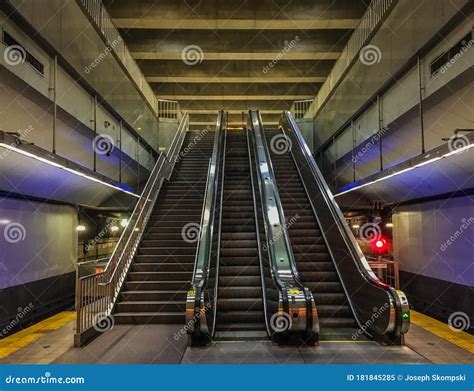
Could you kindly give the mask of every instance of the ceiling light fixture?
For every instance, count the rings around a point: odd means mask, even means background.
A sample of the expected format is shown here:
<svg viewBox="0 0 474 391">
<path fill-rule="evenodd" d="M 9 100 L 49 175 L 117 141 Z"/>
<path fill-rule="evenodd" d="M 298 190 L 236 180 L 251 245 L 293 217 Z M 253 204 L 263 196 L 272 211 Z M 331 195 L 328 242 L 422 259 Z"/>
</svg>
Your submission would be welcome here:
<svg viewBox="0 0 474 391">
<path fill-rule="evenodd" d="M 334 198 L 350 192 L 366 187 L 373 184 L 387 179 L 401 174 L 432 163 L 455 154 L 457 154 L 474 147 L 474 144 L 469 144 L 463 147 L 447 153 L 443 155 L 424 161 L 413 166 L 388 175 L 382 177 L 375 180 L 371 181 L 341 192 L 334 195 Z"/>
<path fill-rule="evenodd" d="M 88 175 L 76 170 L 67 167 L 60 164 L 31 153 L 18 148 L 10 144 L 0 143 L 0 147 L 8 149 L 23 155 L 34 159 L 50 165 L 69 172 L 73 174 L 90 180 L 95 182 L 125 193 L 135 197 L 140 198 L 140 195 L 121 188 L 121 187 L 108 183 Z"/>
</svg>

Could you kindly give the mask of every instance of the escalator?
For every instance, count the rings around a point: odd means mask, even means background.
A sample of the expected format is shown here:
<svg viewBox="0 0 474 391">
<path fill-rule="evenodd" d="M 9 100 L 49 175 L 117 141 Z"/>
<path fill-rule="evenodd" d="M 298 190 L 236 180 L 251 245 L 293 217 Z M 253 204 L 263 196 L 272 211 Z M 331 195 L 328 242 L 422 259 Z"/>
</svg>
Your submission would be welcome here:
<svg viewBox="0 0 474 391">
<path fill-rule="evenodd" d="M 295 121 L 289 112 L 283 112 L 278 129 L 269 129 L 265 132 L 266 146 L 270 152 L 271 162 L 277 183 L 293 253 L 296 261 L 297 272 L 304 285 L 312 290 L 319 318 L 321 339 L 336 339 L 353 340 L 370 338 L 388 344 L 403 344 L 403 336 L 408 330 L 410 317 L 408 302 L 404 293 L 381 282 L 371 270 L 330 191 Z"/>
<path fill-rule="evenodd" d="M 126 279 L 124 288 L 119 297 L 114 318 L 116 323 L 136 324 L 159 323 L 184 323 L 186 296 L 192 277 L 199 227 L 208 171 L 208 162 L 213 149 L 214 132 L 204 131 L 187 131 L 170 180 L 164 183 L 153 210 Z"/>
<path fill-rule="evenodd" d="M 321 229 L 313 213 L 308 197 L 296 166 L 291 155 L 289 145 L 281 129 L 266 129 L 265 134 L 269 149 L 285 216 L 298 271 L 303 283 L 312 291 L 318 312 L 322 338 L 340 339 L 352 335 L 357 325 L 322 234 Z"/>
<path fill-rule="evenodd" d="M 250 114 L 247 129 L 226 129 L 224 114 L 221 110 L 219 115 L 201 219 L 202 230 L 197 250 L 192 282 L 186 301 L 186 323 L 190 345 L 207 345 L 213 340 L 258 340 L 271 338 L 275 343 L 315 344 L 318 337 L 318 321 L 313 298 L 310 291 L 302 285 L 295 273 L 294 261 L 284 224 L 284 218 L 277 192 L 273 174 L 268 168 L 269 155 L 264 147 L 262 130 Z"/>
<path fill-rule="evenodd" d="M 256 234 L 256 225 L 250 167 L 247 142 L 247 136 L 244 130 L 227 131 L 225 151 L 225 155 L 222 216 L 218 292 L 216 327 L 215 339 L 231 338 L 260 337 L 267 338 L 263 306 L 261 279 L 261 275 Z"/>
</svg>

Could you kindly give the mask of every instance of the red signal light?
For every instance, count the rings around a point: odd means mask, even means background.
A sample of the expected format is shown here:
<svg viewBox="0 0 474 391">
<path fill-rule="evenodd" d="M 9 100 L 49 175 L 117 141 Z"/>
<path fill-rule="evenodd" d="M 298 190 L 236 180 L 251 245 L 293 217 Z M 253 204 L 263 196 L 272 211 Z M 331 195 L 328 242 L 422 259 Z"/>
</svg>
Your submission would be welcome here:
<svg viewBox="0 0 474 391">
<path fill-rule="evenodd" d="M 386 239 L 382 237 L 379 237 L 371 242 L 372 248 L 374 252 L 381 253 L 386 252 L 388 249 L 388 243 Z"/>
</svg>

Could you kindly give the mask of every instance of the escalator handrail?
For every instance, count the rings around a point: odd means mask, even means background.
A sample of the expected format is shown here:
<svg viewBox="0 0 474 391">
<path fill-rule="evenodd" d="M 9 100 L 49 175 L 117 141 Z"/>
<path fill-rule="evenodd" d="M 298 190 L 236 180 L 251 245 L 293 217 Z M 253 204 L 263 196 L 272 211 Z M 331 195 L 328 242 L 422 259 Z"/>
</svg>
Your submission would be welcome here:
<svg viewBox="0 0 474 391">
<path fill-rule="evenodd" d="M 203 288 L 206 284 L 209 271 L 210 258 L 212 250 L 213 227 L 214 221 L 213 217 L 215 212 L 215 204 L 218 185 L 217 166 L 219 162 L 219 153 L 221 152 L 219 147 L 222 135 L 223 119 L 224 112 L 220 111 L 217 117 L 212 156 L 210 159 L 209 164 L 206 186 L 203 205 L 201 215 L 200 231 L 197 246 L 194 267 L 192 282 L 193 289 Z"/>
<path fill-rule="evenodd" d="M 215 314 L 215 300 L 207 302 L 205 296 L 209 294 L 208 283 L 213 255 L 213 244 L 216 233 L 220 236 L 220 226 L 217 231 L 214 229 L 217 198 L 219 186 L 223 136 L 225 133 L 223 129 L 224 123 L 224 113 L 221 109 L 217 116 L 212 155 L 209 164 L 204 200 L 201 215 L 201 220 L 199 238 L 197 246 L 191 288 L 187 295 L 186 304 L 186 321 L 188 328 L 188 333 L 191 337 L 191 341 L 198 340 L 204 343 L 209 341 L 214 328 L 215 316 L 210 319 L 211 325 L 209 323 L 208 313 Z"/>
<path fill-rule="evenodd" d="M 362 266 L 368 277 L 372 279 L 378 286 L 385 288 L 387 285 L 380 281 L 375 275 L 367 262 L 365 257 L 351 232 L 350 232 L 345 219 L 339 207 L 335 201 L 334 197 L 313 157 L 306 142 L 303 137 L 290 112 L 286 111 L 283 114 L 296 137 L 303 152 L 307 160 L 309 166 L 315 178 L 319 185 L 325 200 L 333 216 L 339 230 L 343 233 L 344 239 L 350 244 L 349 249 L 354 257 L 356 254 L 356 258 L 360 260 L 360 264 L 357 266 Z"/>
<path fill-rule="evenodd" d="M 262 298 L 265 317 L 265 323 L 267 335 L 271 338 L 272 332 L 270 322 L 267 315 L 269 306 L 267 299 L 267 284 L 265 280 L 264 269 L 263 254 L 261 242 L 259 222 L 259 218 L 263 217 L 264 213 L 261 214 L 257 207 L 257 199 L 256 194 L 260 194 L 260 185 L 255 184 L 254 172 L 256 172 L 256 162 L 253 162 L 252 155 L 250 135 L 250 131 L 247 131 L 247 148 L 249 161 L 249 165 L 251 172 L 251 178 L 252 196 L 254 207 L 255 224 L 256 232 L 256 237 L 261 277 Z M 273 288 L 278 291 L 280 285 L 277 285 L 275 279 L 272 280 L 274 284 Z M 256 181 L 260 182 L 260 178 L 258 176 Z M 271 272 L 272 276 L 276 274 L 272 270 Z"/>
<path fill-rule="evenodd" d="M 289 111 L 283 111 L 279 126 L 283 129 L 290 129 L 296 139 L 317 184 L 318 185 L 325 202 L 342 237 L 346 244 L 352 259 L 353 259 L 358 270 L 363 278 L 375 287 L 384 291 L 389 295 L 391 305 L 400 306 L 399 299 L 400 295 L 404 296 L 401 291 L 397 291 L 393 288 L 379 280 L 379 279 L 372 270 L 348 226 L 344 217 L 336 201 L 312 155 L 310 150 L 295 121 Z M 386 332 L 395 332 L 396 322 L 391 316 Z M 402 326 L 398 329 L 406 330 L 407 326 Z M 402 312 L 399 308 L 396 312 L 400 313 Z M 357 316 L 356 320 L 361 323 Z"/>
<path fill-rule="evenodd" d="M 272 189 L 271 190 L 267 199 L 274 199 L 274 205 L 277 211 L 277 216 L 273 215 L 277 219 L 270 222 L 269 213 L 265 213 L 264 219 L 266 227 L 272 238 L 277 238 L 272 241 L 267 242 L 268 250 L 272 249 L 270 258 L 274 274 L 277 279 L 277 283 L 281 286 L 288 284 L 298 287 L 302 290 L 304 287 L 299 277 L 292 249 L 288 231 L 286 227 L 286 221 L 278 190 L 274 172 L 267 144 L 264 137 L 262 123 L 259 111 L 251 112 L 250 116 L 255 136 L 255 140 L 257 152 L 256 157 L 265 160 L 260 160 L 260 164 L 263 163 L 267 165 L 268 177 L 265 177 L 263 172 L 258 170 L 261 180 L 261 189 L 264 198 L 268 188 Z M 290 275 L 287 268 L 282 268 L 278 263 L 276 254 L 277 252 L 275 243 L 284 245 L 280 250 L 288 260 Z M 275 230 L 275 226 L 281 227 L 280 233 Z M 264 182 L 270 183 L 270 187 L 265 187 Z M 262 154 L 257 153 L 261 148 Z M 282 243 L 279 242 L 281 237 Z"/>
<path fill-rule="evenodd" d="M 214 337 L 215 330 L 217 311 L 218 290 L 219 286 L 218 282 L 219 278 L 220 257 L 222 229 L 222 220 L 223 218 L 222 214 L 224 199 L 224 187 L 225 173 L 226 153 L 227 131 L 227 126 L 222 131 L 221 139 L 224 138 L 219 142 L 220 154 L 219 158 L 220 168 L 220 178 L 218 178 L 218 184 L 216 189 L 217 193 L 220 185 L 220 197 L 218 205 L 219 211 L 219 219 L 217 223 L 217 232 L 218 238 L 217 238 L 215 274 L 214 279 L 214 286 L 208 288 L 213 290 L 213 315 L 210 321 L 210 335 Z"/>
</svg>

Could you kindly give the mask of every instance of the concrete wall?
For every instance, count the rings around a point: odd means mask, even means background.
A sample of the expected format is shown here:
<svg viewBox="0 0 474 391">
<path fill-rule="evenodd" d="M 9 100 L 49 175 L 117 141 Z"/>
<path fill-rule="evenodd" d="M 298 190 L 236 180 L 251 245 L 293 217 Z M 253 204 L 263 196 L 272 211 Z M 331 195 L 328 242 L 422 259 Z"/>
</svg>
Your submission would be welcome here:
<svg viewBox="0 0 474 391">
<path fill-rule="evenodd" d="M 304 119 L 300 119 L 296 120 L 298 127 L 311 151 L 312 152 L 314 152 L 313 147 L 313 122 L 311 119 L 303 118 Z"/>
<path fill-rule="evenodd" d="M 375 101 L 363 112 L 345 127 L 343 131 L 322 154 L 323 170 L 331 179 L 336 159 L 337 183 L 338 188 L 353 181 L 352 149 L 354 140 L 356 147 L 354 152 L 357 157 L 355 165 L 356 179 L 361 179 L 380 171 L 380 161 L 378 135 L 382 136 L 382 167 L 386 169 L 421 153 L 421 128 L 419 108 L 419 92 L 418 69 L 416 65 L 410 69 L 389 89 L 380 96 L 379 102 Z M 421 58 L 421 83 L 423 88 L 424 124 L 425 150 L 429 150 L 445 143 L 443 139 L 452 136 L 455 129 L 474 129 L 474 112 L 469 108 L 474 106 L 473 82 L 474 44 L 462 53 L 456 61 L 441 72 L 431 75 L 429 64 L 442 53 L 450 48 L 472 30 L 471 14 L 444 39 Z M 330 132 L 336 131 L 341 117 L 345 118 L 343 112 L 347 106 L 341 106 L 337 118 L 332 122 L 323 121 L 322 116 L 315 119 L 315 137 L 316 149 Z M 384 44 L 378 39 L 383 59 L 396 53 L 394 42 L 388 41 Z M 347 93 L 359 102 L 360 90 L 371 89 L 372 84 L 362 83 Z M 378 63 L 372 66 L 364 66 L 367 75 L 377 74 Z M 342 105 L 343 101 L 337 100 Z"/>
<path fill-rule="evenodd" d="M 0 12 L 1 27 L 16 39 L 44 65 L 44 75 L 39 74 L 28 62 L 8 63 L 4 55 L 0 56 L 0 75 L 2 124 L 1 128 L 6 131 L 22 133 L 25 141 L 31 142 L 48 150 L 52 151 L 52 131 L 53 123 L 52 108 L 54 81 L 54 59 L 49 55 L 17 25 Z M 56 153 L 90 168 L 93 160 L 92 141 L 93 137 L 94 97 L 87 91 L 62 67 L 58 65 L 56 91 L 58 110 Z M 78 63 L 76 70 L 89 78 L 91 85 L 97 89 L 104 89 L 104 95 L 117 112 L 127 101 L 127 92 L 116 87 L 125 82 L 117 74 L 110 71 L 118 66 L 112 56 L 109 52 L 95 69 L 86 73 L 85 67 Z M 117 180 L 120 121 L 100 103 L 96 107 L 97 134 L 109 135 L 113 140 L 115 152 L 109 159 L 99 159 L 98 171 Z M 124 167 L 135 166 L 126 160 L 139 160 L 144 167 L 150 169 L 154 163 L 149 150 L 143 148 L 143 143 L 138 147 L 136 137 L 126 130 L 123 124 L 121 148 L 125 157 Z M 154 147 L 158 150 L 158 132 L 156 118 L 143 122 L 147 114 L 142 110 L 149 109 L 144 106 L 134 111 L 134 126 L 141 128 Z M 90 25 L 83 33 L 89 35 L 88 39 L 96 45 L 63 48 L 61 55 L 67 55 L 81 51 L 81 61 L 85 61 L 95 53 L 100 54 L 99 38 Z M 49 21 L 48 27 L 40 30 L 47 40 L 50 33 L 64 34 L 60 41 L 55 35 L 52 44 L 67 41 L 70 34 L 76 31 L 69 24 L 53 27 L 55 23 L 61 24 L 62 19 L 57 17 Z M 39 3 L 28 5 L 24 4 L 19 8 L 33 25 L 39 22 L 44 11 L 36 14 L 34 8 L 38 7 Z M 78 7 L 75 19 L 86 18 Z M 7 46 L 1 44 L 3 54 Z M 67 2 L 69 8 L 74 2 Z M 70 37 L 70 43 L 77 42 Z M 27 132 L 23 132 L 30 128 L 34 130 Z M 128 182 L 133 183 L 133 179 L 129 178 Z M 66 16 L 60 11 L 58 15 Z M 86 39 L 80 35 L 79 40 Z M 127 171 L 124 176 L 127 182 Z M 135 176 L 131 171 L 130 176 Z"/>
<path fill-rule="evenodd" d="M 461 0 L 452 1 L 444 0 L 435 0 L 420 3 L 409 0 L 400 0 L 370 43 L 376 46 L 380 51 L 379 61 L 372 65 L 366 65 L 360 61 L 356 61 L 343 81 L 336 89 L 332 97 L 319 111 L 315 119 L 315 139 L 316 147 L 326 140 L 330 139 L 333 133 L 337 130 L 388 80 L 398 71 L 401 66 L 436 34 L 440 28 L 452 18 L 468 0 Z M 313 106 L 307 114 L 314 116 L 319 109 Z"/>
<path fill-rule="evenodd" d="M 167 150 L 170 146 L 176 133 L 179 124 L 174 120 L 160 119 L 159 123 L 160 141 L 160 150 Z"/>
<path fill-rule="evenodd" d="M 10 2 L 34 29 L 38 30 L 41 35 L 75 70 L 88 83 L 109 103 L 130 126 L 142 129 L 142 137 L 154 148 L 158 149 L 158 139 L 157 120 L 151 109 L 147 106 L 144 100 L 116 60 L 112 53 L 107 53 L 105 45 L 85 15 L 75 1 L 61 0 L 49 0 L 40 2 L 32 0 L 11 0 Z M 90 66 L 95 62 L 94 68 Z M 122 39 L 118 35 L 117 40 Z"/>
</svg>

